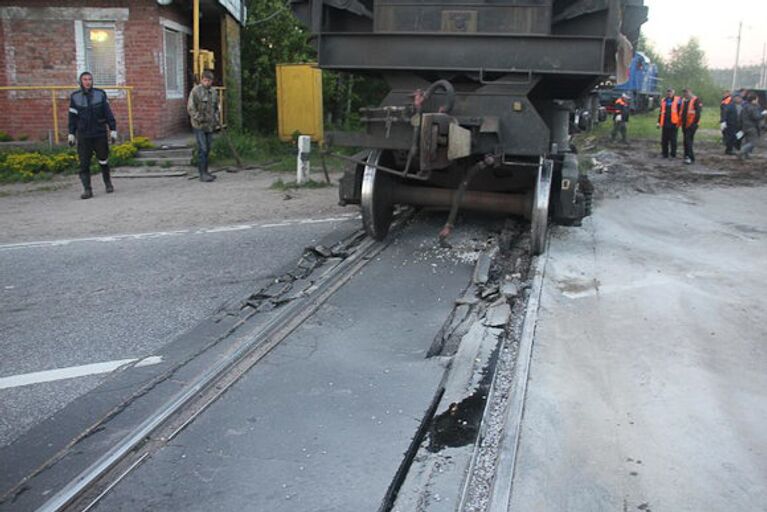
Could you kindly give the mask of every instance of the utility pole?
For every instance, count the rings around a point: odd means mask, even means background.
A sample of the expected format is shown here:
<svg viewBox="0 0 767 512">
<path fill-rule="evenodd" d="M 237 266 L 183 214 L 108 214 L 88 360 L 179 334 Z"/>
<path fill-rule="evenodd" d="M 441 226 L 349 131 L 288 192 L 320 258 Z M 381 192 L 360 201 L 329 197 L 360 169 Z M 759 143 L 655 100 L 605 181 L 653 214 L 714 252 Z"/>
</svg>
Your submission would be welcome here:
<svg viewBox="0 0 767 512">
<path fill-rule="evenodd" d="M 742 29 L 743 23 L 742 20 L 739 24 L 739 29 L 737 39 L 737 45 L 735 63 L 733 73 L 732 85 L 731 90 L 735 91 L 736 85 L 738 72 L 741 41 Z"/>
<path fill-rule="evenodd" d="M 767 43 L 764 43 L 763 47 L 762 70 L 761 68 L 760 83 L 759 88 L 763 89 L 767 89 Z"/>
</svg>

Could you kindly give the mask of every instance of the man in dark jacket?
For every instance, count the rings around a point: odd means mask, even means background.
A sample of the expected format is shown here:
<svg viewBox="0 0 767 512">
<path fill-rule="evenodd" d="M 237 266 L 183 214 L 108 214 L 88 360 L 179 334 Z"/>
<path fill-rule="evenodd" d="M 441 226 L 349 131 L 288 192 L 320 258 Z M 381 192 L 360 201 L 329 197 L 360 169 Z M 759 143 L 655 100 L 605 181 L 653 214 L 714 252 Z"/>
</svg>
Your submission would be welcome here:
<svg viewBox="0 0 767 512">
<path fill-rule="evenodd" d="M 103 179 L 107 193 L 112 193 L 114 189 L 111 182 L 110 171 L 108 164 L 109 150 L 106 126 L 110 131 L 110 137 L 113 143 L 117 140 L 116 122 L 108 102 L 107 94 L 101 89 L 93 88 L 93 77 L 91 73 L 86 71 L 81 74 L 79 80 L 81 89 L 71 94 L 69 110 L 69 131 L 68 142 L 71 147 L 77 142 L 80 170 L 79 174 L 84 190 L 80 199 L 88 199 L 94 197 L 91 186 L 90 163 L 94 151 L 99 162 Z"/>
<path fill-rule="evenodd" d="M 767 117 L 767 110 L 763 110 L 758 102 L 758 97 L 752 94 L 747 97 L 747 101 L 743 104 L 742 121 L 742 133 L 744 141 L 743 147 L 738 153 L 739 159 L 745 159 L 749 158 L 752 151 L 757 147 L 760 134 L 760 125 L 763 118 Z"/>
<path fill-rule="evenodd" d="M 726 154 L 731 155 L 735 154 L 734 149 L 740 150 L 741 146 L 741 138 L 738 137 L 742 130 L 743 98 L 739 93 L 735 93 L 733 97 L 733 101 L 729 103 L 723 111 L 721 122 L 723 136 L 726 144 Z"/>
<path fill-rule="evenodd" d="M 681 124 L 683 132 L 685 164 L 691 164 L 695 162 L 694 147 L 694 137 L 700 122 L 702 111 L 702 103 L 698 97 L 694 95 L 690 89 L 684 89 L 684 93 L 681 112 Z"/>
</svg>

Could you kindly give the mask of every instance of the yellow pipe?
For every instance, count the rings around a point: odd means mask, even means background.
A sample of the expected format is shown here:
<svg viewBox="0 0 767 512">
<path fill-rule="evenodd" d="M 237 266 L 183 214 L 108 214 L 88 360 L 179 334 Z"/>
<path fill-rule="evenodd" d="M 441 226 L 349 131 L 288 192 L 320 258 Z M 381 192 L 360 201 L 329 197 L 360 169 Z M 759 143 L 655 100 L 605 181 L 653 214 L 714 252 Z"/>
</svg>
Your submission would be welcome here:
<svg viewBox="0 0 767 512">
<path fill-rule="evenodd" d="M 56 91 L 51 89 L 52 107 L 53 122 L 54 132 L 54 142 L 57 146 L 59 143 L 59 130 L 57 114 L 57 104 Z"/>
<path fill-rule="evenodd" d="M 73 90 L 77 87 L 69 85 L 71 86 L 0 86 L 0 91 L 25 90 Z M 100 89 L 119 90 L 131 90 L 135 87 L 131 86 L 99 86 Z"/>
<path fill-rule="evenodd" d="M 200 30 L 199 23 L 200 11 L 199 0 L 193 0 L 193 69 L 195 80 L 199 82 L 201 71 L 199 68 L 199 62 L 200 46 L 199 42 Z"/>
<path fill-rule="evenodd" d="M 130 141 L 133 142 L 134 138 L 133 120 L 132 107 L 132 91 L 129 89 L 127 92 L 127 103 L 128 113 L 129 129 Z"/>
<path fill-rule="evenodd" d="M 52 109 L 54 133 L 54 140 L 55 144 L 59 144 L 59 131 L 57 113 L 57 104 L 56 91 L 67 90 L 74 90 L 73 86 L 0 86 L 0 91 L 51 90 Z M 123 90 L 127 91 L 127 102 L 129 125 L 130 140 L 133 141 L 134 137 L 132 105 L 132 92 L 133 86 L 101 86 L 102 89 L 119 90 Z"/>
</svg>

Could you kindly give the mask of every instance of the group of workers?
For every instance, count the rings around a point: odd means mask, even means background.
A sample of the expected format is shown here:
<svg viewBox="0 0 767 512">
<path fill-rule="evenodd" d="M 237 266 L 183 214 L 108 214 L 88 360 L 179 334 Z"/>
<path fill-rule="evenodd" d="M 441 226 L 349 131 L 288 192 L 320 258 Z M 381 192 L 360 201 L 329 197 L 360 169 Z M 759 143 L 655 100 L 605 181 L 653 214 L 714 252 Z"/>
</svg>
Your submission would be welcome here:
<svg viewBox="0 0 767 512">
<path fill-rule="evenodd" d="M 661 101 L 657 126 L 661 129 L 661 149 L 663 158 L 676 158 L 678 142 L 678 132 L 681 127 L 683 135 L 684 163 L 689 165 L 695 163 L 694 141 L 695 135 L 699 127 L 702 111 L 702 101 L 689 89 L 684 89 L 681 97 L 675 95 L 674 89 L 670 88 L 666 90 L 666 95 Z"/>
<path fill-rule="evenodd" d="M 756 147 L 760 138 L 762 120 L 767 118 L 767 112 L 759 103 L 757 95 L 746 90 L 739 90 L 732 93 L 725 91 L 720 105 L 720 126 L 727 155 L 736 155 L 741 159 L 747 159 Z"/>
<path fill-rule="evenodd" d="M 90 168 L 92 156 L 95 152 L 100 168 L 107 194 L 114 192 L 109 165 L 109 140 L 114 144 L 117 140 L 116 122 L 104 90 L 93 87 L 93 75 L 86 71 L 79 76 L 80 88 L 71 95 L 70 99 L 68 125 L 68 142 L 70 146 L 77 145 L 80 166 L 79 175 L 83 188 L 81 199 L 89 199 L 93 197 Z M 193 88 L 188 98 L 187 107 L 197 144 L 199 177 L 201 182 L 212 182 L 216 177 L 208 172 L 208 158 L 211 147 L 213 132 L 220 129 L 217 91 L 212 87 L 215 75 L 209 70 L 205 70 L 201 76 L 200 83 Z"/>
<path fill-rule="evenodd" d="M 757 146 L 761 132 L 762 121 L 767 118 L 767 111 L 760 106 L 758 96 L 746 90 L 740 90 L 732 93 L 725 91 L 721 104 L 720 115 L 720 126 L 727 155 L 735 155 L 740 159 L 748 159 Z M 695 163 L 694 139 L 700 124 L 703 105 L 701 100 L 689 89 L 684 89 L 682 96 L 677 96 L 674 89 L 670 88 L 666 90 L 666 96 L 661 100 L 657 126 L 661 131 L 661 152 L 663 159 L 676 158 L 678 142 L 678 135 L 680 128 L 683 135 L 684 163 L 689 165 Z M 611 139 L 613 143 L 620 134 L 622 142 L 627 143 L 627 125 L 630 114 L 630 96 L 625 93 L 614 103 L 613 128 Z"/>
</svg>

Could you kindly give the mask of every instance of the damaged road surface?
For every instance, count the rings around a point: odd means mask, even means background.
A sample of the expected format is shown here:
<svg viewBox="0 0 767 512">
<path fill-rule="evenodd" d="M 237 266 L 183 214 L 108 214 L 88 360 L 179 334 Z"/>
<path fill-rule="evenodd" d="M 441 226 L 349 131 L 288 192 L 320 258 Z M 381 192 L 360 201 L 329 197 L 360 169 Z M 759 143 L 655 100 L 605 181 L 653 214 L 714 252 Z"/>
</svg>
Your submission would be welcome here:
<svg viewBox="0 0 767 512">
<path fill-rule="evenodd" d="M 183 365 L 149 381 L 146 389 L 74 442 L 70 449 L 24 480 L 0 506 L 0 510 L 151 510 L 393 510 L 400 493 L 407 499 L 408 475 L 423 448 L 434 454 L 462 447 L 465 456 L 454 464 L 456 473 L 466 472 L 477 434 L 492 373 L 516 299 L 524 297 L 530 240 L 522 226 L 490 220 L 456 234 L 451 249 L 439 247 L 434 236 L 442 217 L 420 214 L 400 228 L 386 244 L 354 236 L 336 244 L 319 245 L 307 250 L 294 268 L 236 304 L 223 308 L 211 327 L 214 341 L 204 351 L 191 355 Z M 461 492 L 457 486 L 449 500 L 457 504 Z"/>
</svg>

